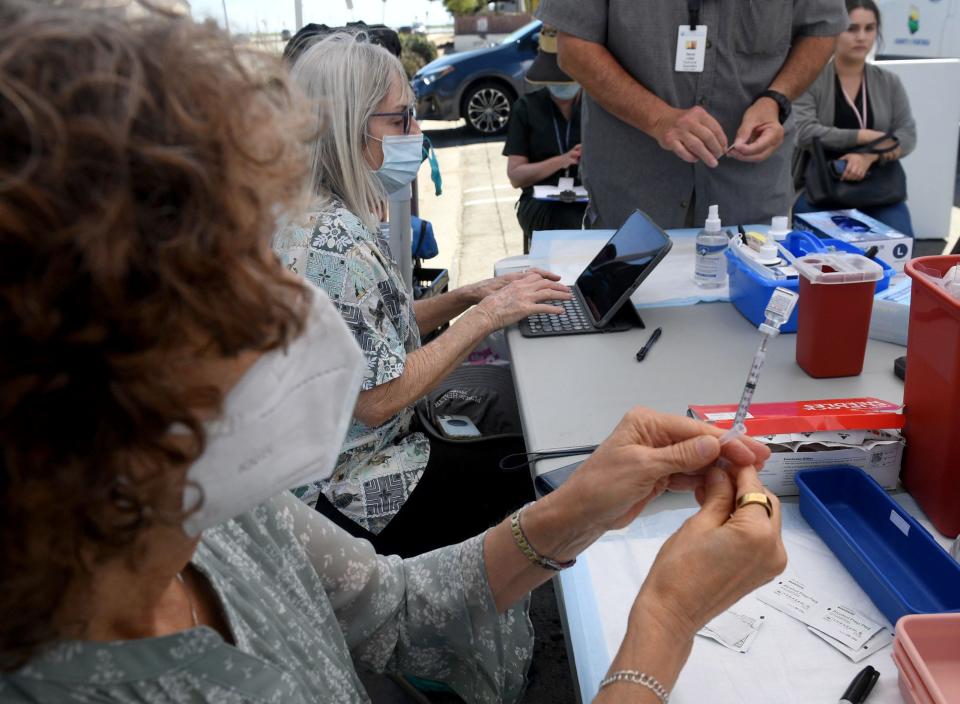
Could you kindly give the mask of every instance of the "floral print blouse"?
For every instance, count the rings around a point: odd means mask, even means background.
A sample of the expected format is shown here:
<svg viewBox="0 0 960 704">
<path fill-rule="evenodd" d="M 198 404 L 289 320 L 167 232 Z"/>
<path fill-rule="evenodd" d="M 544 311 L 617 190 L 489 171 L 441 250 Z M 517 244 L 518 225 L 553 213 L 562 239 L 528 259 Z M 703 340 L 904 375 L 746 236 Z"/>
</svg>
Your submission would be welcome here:
<svg viewBox="0 0 960 704">
<path fill-rule="evenodd" d="M 318 201 L 299 221 L 284 226 L 274 237 L 274 249 L 285 266 L 325 290 L 342 315 L 364 353 L 367 363 L 364 391 L 388 382 L 403 374 L 407 354 L 421 346 L 411 300 L 380 231 L 372 232 L 336 197 Z M 410 432 L 415 410 L 409 406 L 378 427 L 370 427 L 354 417 L 332 478 L 295 489 L 294 494 L 313 506 L 320 491 L 345 515 L 377 535 L 395 515 L 417 485 L 429 460 L 430 443 L 421 432 Z"/>
<path fill-rule="evenodd" d="M 353 538 L 286 491 L 279 496 L 203 534 L 191 564 L 208 579 L 221 603 L 235 644 L 228 643 L 214 630 L 203 626 L 161 637 L 117 642 L 60 642 L 17 672 L 0 677 L 0 700 L 6 704 L 121 702 L 125 704 L 304 704 L 320 702 L 369 702 L 355 670 L 355 663 L 379 671 L 397 671 L 445 682 L 468 702 L 515 702 L 521 697 L 532 650 L 532 629 L 522 602 L 498 616 L 486 577 L 481 536 L 410 559 L 378 556 L 368 542 Z"/>
</svg>

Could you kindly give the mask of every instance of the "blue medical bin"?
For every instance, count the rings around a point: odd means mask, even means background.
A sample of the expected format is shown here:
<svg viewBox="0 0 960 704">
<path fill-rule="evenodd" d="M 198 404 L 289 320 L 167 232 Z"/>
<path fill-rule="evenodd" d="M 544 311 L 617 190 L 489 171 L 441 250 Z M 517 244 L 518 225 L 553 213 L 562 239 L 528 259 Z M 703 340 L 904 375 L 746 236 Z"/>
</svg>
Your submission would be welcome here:
<svg viewBox="0 0 960 704">
<path fill-rule="evenodd" d="M 799 279 L 776 280 L 762 277 L 741 260 L 729 247 L 726 252 L 731 301 L 738 311 L 754 325 L 759 326 L 765 319 L 764 313 L 775 288 L 780 287 L 799 292 Z M 784 245 L 794 256 L 798 257 L 813 253 L 826 252 L 831 246 L 837 251 L 863 254 L 863 249 L 837 239 L 820 239 L 811 233 L 802 231 L 793 231 L 788 235 Z M 876 292 L 884 290 L 889 286 L 889 282 L 894 273 L 893 267 L 881 260 L 875 259 L 883 267 L 883 276 L 877 283 Z M 797 329 L 798 306 L 796 307 L 788 321 L 780 329 L 780 333 L 795 333 Z"/>
<path fill-rule="evenodd" d="M 800 512 L 890 622 L 894 625 L 900 617 L 909 614 L 960 611 L 960 566 L 921 525 L 887 494 L 875 480 L 858 467 L 840 466 L 799 471 L 796 476 L 800 499 Z"/>
</svg>

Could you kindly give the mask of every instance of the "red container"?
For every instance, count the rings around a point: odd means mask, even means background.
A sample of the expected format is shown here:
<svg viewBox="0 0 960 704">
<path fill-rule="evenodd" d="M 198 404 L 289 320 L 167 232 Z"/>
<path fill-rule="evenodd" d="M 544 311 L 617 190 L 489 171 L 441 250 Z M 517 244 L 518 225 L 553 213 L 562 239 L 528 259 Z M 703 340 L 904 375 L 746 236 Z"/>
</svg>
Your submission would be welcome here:
<svg viewBox="0 0 960 704">
<path fill-rule="evenodd" d="M 862 370 L 870 323 L 876 282 L 884 274 L 881 266 L 861 255 L 841 253 L 810 254 L 797 260 L 796 267 L 800 275 L 800 291 L 796 348 L 796 361 L 811 377 L 820 378 L 852 376 L 859 375 Z"/>
<path fill-rule="evenodd" d="M 912 286 L 906 374 L 904 391 L 906 448 L 901 479 L 936 528 L 946 536 L 953 537 L 960 533 L 960 299 L 954 297 L 923 275 L 917 268 L 933 270 L 942 275 L 960 262 L 960 256 L 919 257 L 907 263 L 905 272 L 913 279 Z"/>
</svg>

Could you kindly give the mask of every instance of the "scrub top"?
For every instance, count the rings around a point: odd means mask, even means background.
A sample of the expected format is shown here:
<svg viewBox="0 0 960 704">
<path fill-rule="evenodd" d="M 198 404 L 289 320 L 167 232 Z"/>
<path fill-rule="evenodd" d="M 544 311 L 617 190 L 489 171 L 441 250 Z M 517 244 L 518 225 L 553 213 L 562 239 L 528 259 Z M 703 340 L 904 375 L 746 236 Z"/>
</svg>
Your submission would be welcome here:
<svg viewBox="0 0 960 704">
<path fill-rule="evenodd" d="M 554 103 L 546 87 L 527 94 L 518 99 L 513 105 L 506 141 L 502 153 L 506 156 L 516 155 L 525 157 L 532 163 L 540 162 L 567 152 L 581 142 L 580 99 L 573 104 L 570 121 L 566 120 Z M 564 176 L 574 177 L 576 185 L 580 185 L 579 168 L 575 165 L 566 170 L 559 170 L 538 181 L 536 185 L 557 185 L 558 179 Z M 533 186 L 523 188 L 521 198 L 532 198 Z"/>
</svg>

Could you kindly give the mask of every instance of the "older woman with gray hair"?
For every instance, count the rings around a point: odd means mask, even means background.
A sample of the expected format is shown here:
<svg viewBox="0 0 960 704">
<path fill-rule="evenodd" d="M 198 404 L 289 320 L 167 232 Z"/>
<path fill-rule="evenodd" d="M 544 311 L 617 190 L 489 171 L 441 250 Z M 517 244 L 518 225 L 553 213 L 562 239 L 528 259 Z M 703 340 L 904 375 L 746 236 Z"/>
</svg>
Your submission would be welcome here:
<svg viewBox="0 0 960 704">
<path fill-rule="evenodd" d="M 369 539 L 381 552 L 413 555 L 472 535 L 532 498 L 529 476 L 498 471 L 496 448 L 475 443 L 463 447 L 418 431 L 413 405 L 446 378 L 488 334 L 533 313 L 560 311 L 548 302 L 570 297 L 556 276 L 539 270 L 493 278 L 424 300 L 412 301 L 378 227 L 386 196 L 414 179 L 425 154 L 422 134 L 412 112 L 413 95 L 400 62 L 386 50 L 357 35 L 342 33 L 328 36 L 302 52 L 292 69 L 292 77 L 310 99 L 314 112 L 329 123 L 312 148 L 312 182 L 315 198 L 307 212 L 281 229 L 273 246 L 287 267 L 327 291 L 367 356 L 366 374 L 352 425 L 332 478 L 297 488 L 297 495 L 331 514 L 334 507 L 351 520 L 338 522 L 355 535 Z M 420 336 L 459 316 L 449 329 L 421 348 Z"/>
</svg>

